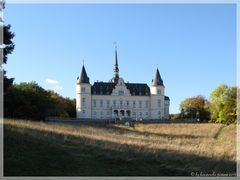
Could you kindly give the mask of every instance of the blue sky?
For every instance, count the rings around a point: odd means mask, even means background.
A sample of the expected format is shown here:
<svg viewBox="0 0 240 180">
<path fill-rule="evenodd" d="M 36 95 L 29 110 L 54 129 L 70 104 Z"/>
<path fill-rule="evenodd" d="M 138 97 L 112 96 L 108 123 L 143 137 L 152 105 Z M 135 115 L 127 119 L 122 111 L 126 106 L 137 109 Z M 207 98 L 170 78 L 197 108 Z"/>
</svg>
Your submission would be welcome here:
<svg viewBox="0 0 240 180">
<path fill-rule="evenodd" d="M 165 85 L 165 94 L 171 98 L 170 113 L 179 113 L 179 103 L 186 98 L 200 94 L 208 98 L 211 92 L 222 83 L 232 86 L 236 84 L 236 4 L 131 4 L 122 5 L 116 4 L 112 5 L 100 4 L 96 5 L 76 4 L 7 4 L 4 13 L 5 22 L 12 25 L 12 29 L 16 35 L 14 39 L 16 47 L 13 53 L 9 58 L 6 67 L 8 77 L 15 77 L 15 83 L 35 81 L 46 89 L 52 89 L 64 96 L 74 98 L 76 79 L 79 74 L 84 58 L 84 64 L 92 85 L 96 81 L 107 81 L 113 77 L 114 51 L 114 42 L 117 41 L 120 75 L 125 81 L 151 84 L 157 65 Z"/>
</svg>

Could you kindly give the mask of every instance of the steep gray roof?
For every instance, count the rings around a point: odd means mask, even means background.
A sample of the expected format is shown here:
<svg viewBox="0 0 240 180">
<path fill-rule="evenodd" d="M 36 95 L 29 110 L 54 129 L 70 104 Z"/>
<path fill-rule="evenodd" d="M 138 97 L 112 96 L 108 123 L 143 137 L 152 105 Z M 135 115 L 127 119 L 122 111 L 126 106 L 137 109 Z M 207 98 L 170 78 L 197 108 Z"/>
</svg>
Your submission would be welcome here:
<svg viewBox="0 0 240 180">
<path fill-rule="evenodd" d="M 91 88 L 91 94 L 96 95 L 110 95 L 115 87 L 116 83 L 110 82 L 95 82 Z M 149 96 L 150 94 L 150 89 L 147 84 L 133 83 L 125 83 L 125 84 L 129 90 L 132 96 Z"/>
<path fill-rule="evenodd" d="M 163 81 L 160 75 L 158 68 L 157 69 L 154 80 L 152 81 L 152 85 L 156 86 L 161 85 L 163 86 Z"/>
<path fill-rule="evenodd" d="M 171 99 L 167 96 L 165 96 L 165 100 L 171 101 L 169 100 Z"/>
<path fill-rule="evenodd" d="M 148 85 L 147 84 L 137 83 L 125 83 L 125 84 L 130 91 L 131 95 L 140 96 L 149 96 L 150 94 L 150 89 Z"/>
<path fill-rule="evenodd" d="M 117 83 L 109 82 L 95 82 L 91 88 L 91 94 L 98 95 L 110 95 L 116 84 Z"/>
<path fill-rule="evenodd" d="M 88 77 L 84 66 L 83 64 L 81 72 L 80 77 L 77 78 L 77 84 L 84 83 L 89 83 L 89 77 Z"/>
</svg>

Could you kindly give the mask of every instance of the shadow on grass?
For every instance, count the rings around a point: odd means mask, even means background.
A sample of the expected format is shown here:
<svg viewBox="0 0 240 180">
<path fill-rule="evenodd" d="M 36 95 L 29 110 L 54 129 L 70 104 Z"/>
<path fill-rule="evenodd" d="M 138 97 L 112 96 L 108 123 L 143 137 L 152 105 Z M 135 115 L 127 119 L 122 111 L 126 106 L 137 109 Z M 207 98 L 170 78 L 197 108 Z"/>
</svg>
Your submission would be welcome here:
<svg viewBox="0 0 240 180">
<path fill-rule="evenodd" d="M 175 139 L 176 138 L 186 138 L 193 139 L 202 138 L 206 136 L 200 136 L 185 134 L 178 135 L 176 134 L 165 134 L 161 133 L 147 132 L 143 132 L 135 130 L 133 129 L 135 128 L 127 128 L 129 129 L 119 126 L 108 125 L 114 129 L 121 131 L 122 129 L 125 132 L 133 133 L 137 135 L 150 136 L 157 136 L 161 138 Z"/>
<path fill-rule="evenodd" d="M 103 124 L 85 123 L 83 124 L 77 124 L 80 126 L 89 126 L 91 127 L 105 129 L 109 131 L 110 130 L 115 133 L 123 134 L 128 133 L 135 134 L 133 135 L 150 136 L 156 136 L 162 138 L 172 139 L 179 138 L 184 138 L 195 139 L 200 138 L 204 138 L 207 136 L 199 136 L 201 135 L 195 136 L 197 135 L 183 134 L 180 135 L 176 134 L 166 134 L 160 133 L 148 132 L 144 132 L 138 131 L 133 128 L 126 128 L 122 126 L 117 126 L 113 124 Z"/>
<path fill-rule="evenodd" d="M 112 142 L 87 138 L 70 136 L 67 137 L 63 135 L 54 133 L 48 133 L 41 131 L 29 129 L 18 129 L 4 125 L 4 176 L 191 176 L 191 172 L 205 174 L 220 173 L 225 174 L 236 173 L 236 163 L 228 160 L 218 160 L 190 154 L 178 153 L 180 152 L 164 149 L 151 151 L 151 149 L 145 148 L 135 145 L 120 144 Z"/>
</svg>

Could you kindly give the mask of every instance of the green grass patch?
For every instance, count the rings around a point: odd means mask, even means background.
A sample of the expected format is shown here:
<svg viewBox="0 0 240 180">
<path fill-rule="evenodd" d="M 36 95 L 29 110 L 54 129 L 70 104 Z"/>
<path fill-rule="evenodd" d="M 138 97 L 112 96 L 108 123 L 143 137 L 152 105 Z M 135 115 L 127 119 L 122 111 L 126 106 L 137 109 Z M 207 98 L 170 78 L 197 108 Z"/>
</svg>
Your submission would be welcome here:
<svg viewBox="0 0 240 180">
<path fill-rule="evenodd" d="M 222 125 L 218 130 L 216 134 L 214 135 L 214 139 L 218 139 L 222 131 L 225 126 L 226 125 Z"/>
</svg>

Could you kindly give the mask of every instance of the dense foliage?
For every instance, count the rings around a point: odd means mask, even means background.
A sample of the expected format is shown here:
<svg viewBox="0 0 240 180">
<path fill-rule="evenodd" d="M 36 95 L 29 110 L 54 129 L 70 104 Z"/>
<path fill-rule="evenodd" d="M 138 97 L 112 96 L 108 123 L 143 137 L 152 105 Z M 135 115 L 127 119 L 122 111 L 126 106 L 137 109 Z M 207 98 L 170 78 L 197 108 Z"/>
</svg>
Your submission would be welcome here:
<svg viewBox="0 0 240 180">
<path fill-rule="evenodd" d="M 11 31 L 11 25 L 7 24 L 9 25 L 4 24 L 2 18 L 0 18 L 1 23 L 0 26 L 1 29 L 0 32 L 4 33 L 3 34 L 3 44 L 1 44 L 0 53 L 0 59 L 2 60 L 1 63 L 3 62 L 5 64 L 7 63 L 8 55 L 12 53 L 14 49 L 15 45 L 13 41 L 13 39 L 15 35 L 15 33 Z M 8 87 L 12 85 L 14 80 L 14 78 L 9 78 L 6 76 L 6 72 L 7 71 L 3 70 L 3 80 L 4 84 L 3 89 L 4 87 L 4 93 L 8 88 Z M 3 2 L 0 2 L 0 6 L 3 8 L 5 8 L 5 1 L 1 1 Z"/>
<path fill-rule="evenodd" d="M 230 123 L 236 121 L 237 103 L 237 87 L 230 87 L 224 84 L 223 84 L 219 86 L 211 93 L 210 101 L 211 99 L 211 109 L 210 107 L 211 113 L 211 120 L 212 122 L 223 123 Z"/>
<path fill-rule="evenodd" d="M 15 35 L 11 30 L 11 26 L 9 25 L 5 25 L 2 27 L 0 28 L 3 28 L 3 34 L 4 38 L 3 45 L 4 49 L 3 47 L 3 63 L 7 64 L 8 55 L 12 53 L 14 49 L 15 45 L 13 41 L 13 39 Z M 4 70 L 3 72 L 4 76 L 3 81 L 4 79 L 4 93 L 8 88 L 8 87 L 12 85 L 14 80 L 14 78 L 8 78 L 6 75 L 6 71 Z"/>
<path fill-rule="evenodd" d="M 172 115 L 172 118 L 198 118 L 203 121 L 204 120 L 210 120 L 210 122 L 221 123 L 228 124 L 236 121 L 237 113 L 237 87 L 230 87 L 224 84 L 222 84 L 219 86 L 212 92 L 210 97 L 210 101 L 206 100 L 203 96 L 199 96 L 187 98 L 181 102 L 180 106 L 181 112 L 180 114 Z"/>
<path fill-rule="evenodd" d="M 181 113 L 177 113 L 175 114 L 170 114 L 170 119 L 175 120 L 177 120 L 183 118 Z"/>
<path fill-rule="evenodd" d="M 34 82 L 29 83 L 25 83 L 15 84 L 11 86 L 5 94 L 4 99 L 4 117 L 21 118 L 37 120 L 44 120 L 48 116 L 71 117 L 75 117 L 75 101 L 68 98 L 64 98 L 56 93 L 52 91 L 47 91 Z"/>
<path fill-rule="evenodd" d="M 195 97 L 192 97 L 188 98 L 181 102 L 180 106 L 181 110 L 182 117 L 187 118 L 198 118 L 201 120 L 208 120 L 210 119 L 209 104 L 208 100 L 203 97 L 204 96 L 199 95 Z"/>
</svg>

